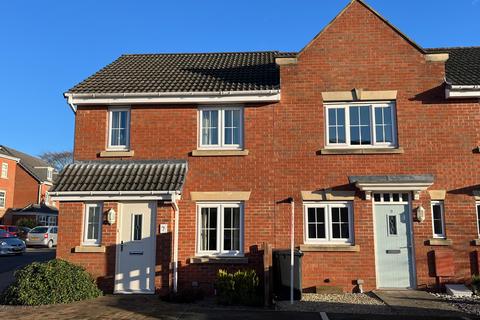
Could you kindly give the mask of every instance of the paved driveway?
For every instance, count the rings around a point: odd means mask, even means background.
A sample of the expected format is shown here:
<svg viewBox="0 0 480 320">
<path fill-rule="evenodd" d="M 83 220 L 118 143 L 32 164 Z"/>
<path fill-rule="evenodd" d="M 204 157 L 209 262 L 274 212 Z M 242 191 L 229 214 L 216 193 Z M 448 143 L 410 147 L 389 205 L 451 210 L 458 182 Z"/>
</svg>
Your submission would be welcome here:
<svg viewBox="0 0 480 320">
<path fill-rule="evenodd" d="M 466 319 L 461 317 L 454 317 L 444 318 L 433 315 L 429 316 L 417 316 L 413 315 L 403 316 L 399 315 L 351 314 L 287 311 L 276 311 L 259 308 L 226 308 L 214 305 L 177 304 L 165 303 L 156 296 L 150 295 L 132 295 L 126 296 L 108 295 L 97 299 L 64 305 L 31 307 L 7 306 L 0 306 L 0 319 L 7 318 L 18 313 L 25 319 L 144 319 L 187 320 L 197 319 L 202 320 L 284 320 L 404 320 L 455 320 Z"/>
<path fill-rule="evenodd" d="M 41 248 L 27 248 L 27 252 L 20 256 L 0 256 L 0 293 L 6 286 L 13 281 L 13 272 L 18 269 L 32 262 L 37 261 L 47 261 L 55 258 L 55 249 Z"/>
</svg>

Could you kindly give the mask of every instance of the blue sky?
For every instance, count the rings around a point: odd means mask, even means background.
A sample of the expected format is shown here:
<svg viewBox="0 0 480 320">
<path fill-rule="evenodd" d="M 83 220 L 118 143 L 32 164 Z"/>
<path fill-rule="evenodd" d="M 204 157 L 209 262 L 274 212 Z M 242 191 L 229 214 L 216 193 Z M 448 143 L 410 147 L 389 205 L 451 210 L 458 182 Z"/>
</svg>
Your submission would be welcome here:
<svg viewBox="0 0 480 320">
<path fill-rule="evenodd" d="M 0 0 L 0 144 L 4 144 L 35 155 L 45 151 L 70 150 L 73 146 L 74 117 L 61 94 L 69 88 L 124 53 L 189 52 L 270 50 L 296 51 L 300 49 L 330 21 L 349 1 L 345 0 L 302 0 L 292 1 L 248 0 L 236 1 L 204 0 L 176 1 L 132 0 L 83 0 L 79 1 L 51 0 Z M 423 47 L 463 46 L 480 45 L 480 0 L 368 0 L 367 2 L 392 23 Z"/>
</svg>

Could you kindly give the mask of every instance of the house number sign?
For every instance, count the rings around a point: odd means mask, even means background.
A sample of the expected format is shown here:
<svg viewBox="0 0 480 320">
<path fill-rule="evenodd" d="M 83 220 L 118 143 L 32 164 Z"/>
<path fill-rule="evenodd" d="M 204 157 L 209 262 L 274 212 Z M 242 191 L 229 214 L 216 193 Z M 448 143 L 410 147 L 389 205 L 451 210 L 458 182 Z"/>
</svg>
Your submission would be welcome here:
<svg viewBox="0 0 480 320">
<path fill-rule="evenodd" d="M 166 224 L 160 224 L 160 234 L 164 234 L 168 232 L 168 225 Z"/>
</svg>

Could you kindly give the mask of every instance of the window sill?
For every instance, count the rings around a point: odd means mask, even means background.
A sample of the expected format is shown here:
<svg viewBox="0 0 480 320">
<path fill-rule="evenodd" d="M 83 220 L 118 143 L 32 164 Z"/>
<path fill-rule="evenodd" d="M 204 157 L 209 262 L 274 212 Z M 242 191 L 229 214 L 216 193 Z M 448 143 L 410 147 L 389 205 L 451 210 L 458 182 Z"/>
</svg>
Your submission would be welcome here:
<svg viewBox="0 0 480 320">
<path fill-rule="evenodd" d="M 342 244 L 306 244 L 304 245 L 300 245 L 300 250 L 304 252 L 359 252 L 360 250 L 360 246 L 358 245 Z"/>
<path fill-rule="evenodd" d="M 106 150 L 108 151 L 103 151 L 99 153 L 99 157 L 105 158 L 120 157 L 133 157 L 134 155 L 134 151 L 128 150 L 122 151 L 118 151 Z"/>
<path fill-rule="evenodd" d="M 196 157 L 200 157 L 219 156 L 246 156 L 250 153 L 248 149 L 240 150 L 200 150 L 196 149 L 198 150 L 194 150 L 191 152 L 191 156 Z"/>
<path fill-rule="evenodd" d="M 435 246 L 449 246 L 453 243 L 451 239 L 433 238 L 426 241 L 426 245 Z"/>
<path fill-rule="evenodd" d="M 190 263 L 193 264 L 247 264 L 248 262 L 248 258 L 246 257 L 191 257 L 190 259 Z"/>
<path fill-rule="evenodd" d="M 324 148 L 317 151 L 317 155 L 332 155 L 353 154 L 404 154 L 404 149 L 400 147 L 397 148 L 350 148 Z"/>
<path fill-rule="evenodd" d="M 106 251 L 106 247 L 104 246 L 88 246 L 84 245 L 82 246 L 76 246 L 74 250 L 75 253 L 105 253 Z"/>
</svg>

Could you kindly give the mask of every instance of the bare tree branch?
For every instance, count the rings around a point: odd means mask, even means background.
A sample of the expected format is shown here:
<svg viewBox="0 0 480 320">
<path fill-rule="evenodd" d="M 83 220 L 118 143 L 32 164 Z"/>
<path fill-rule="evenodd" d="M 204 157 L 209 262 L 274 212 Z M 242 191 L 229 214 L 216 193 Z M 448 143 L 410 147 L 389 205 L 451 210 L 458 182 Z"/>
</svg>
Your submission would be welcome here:
<svg viewBox="0 0 480 320">
<path fill-rule="evenodd" d="M 57 152 L 45 152 L 39 156 L 40 158 L 48 163 L 54 167 L 57 171 L 61 171 L 65 166 L 73 162 L 73 153 L 70 151 L 61 151 Z"/>
</svg>

